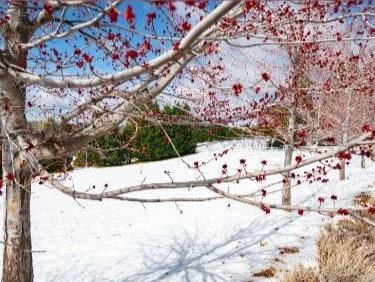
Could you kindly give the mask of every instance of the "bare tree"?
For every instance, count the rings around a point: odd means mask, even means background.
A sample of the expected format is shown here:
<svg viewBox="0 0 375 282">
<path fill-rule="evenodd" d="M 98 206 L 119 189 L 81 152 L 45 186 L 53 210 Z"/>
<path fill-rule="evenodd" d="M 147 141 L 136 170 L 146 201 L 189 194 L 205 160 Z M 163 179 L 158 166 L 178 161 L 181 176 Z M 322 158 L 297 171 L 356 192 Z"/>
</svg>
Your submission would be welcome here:
<svg viewBox="0 0 375 282">
<path fill-rule="evenodd" d="M 360 50 L 354 52 L 351 46 L 347 43 L 338 48 L 331 48 L 329 51 L 332 59 L 330 68 L 321 79 L 323 88 L 318 91 L 320 116 L 322 129 L 326 136 L 335 136 L 335 144 L 345 144 L 351 137 L 369 129 L 374 117 L 374 105 L 373 105 L 375 90 L 372 82 L 374 78 L 373 73 L 373 65 L 371 61 L 374 54 L 373 44 L 363 45 Z M 346 162 L 351 159 L 349 155 L 342 154 L 340 157 L 340 172 L 339 176 L 340 180 L 346 180 L 346 175 L 345 170 Z M 364 168 L 365 154 L 364 147 L 360 152 L 362 159 L 361 164 Z M 347 58 L 343 61 L 338 61 L 334 59 L 336 54 Z M 366 149 L 370 153 L 370 147 Z"/>
</svg>

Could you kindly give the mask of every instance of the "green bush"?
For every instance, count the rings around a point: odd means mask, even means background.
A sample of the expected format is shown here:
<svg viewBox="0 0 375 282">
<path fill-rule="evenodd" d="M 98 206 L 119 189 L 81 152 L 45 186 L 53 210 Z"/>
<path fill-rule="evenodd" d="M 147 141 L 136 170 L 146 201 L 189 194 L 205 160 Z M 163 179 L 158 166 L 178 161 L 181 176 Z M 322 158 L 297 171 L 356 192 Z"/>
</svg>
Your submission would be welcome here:
<svg viewBox="0 0 375 282">
<path fill-rule="evenodd" d="M 112 166 L 121 165 L 125 163 L 130 162 L 131 157 L 130 150 L 126 146 L 132 134 L 133 128 L 127 126 L 121 129 L 117 129 L 106 135 L 99 137 L 94 141 L 89 144 L 85 149 L 80 151 L 77 155 L 77 157 L 74 161 L 74 165 L 81 167 L 88 165 L 89 166 Z"/>
<path fill-rule="evenodd" d="M 189 154 L 195 153 L 198 142 L 207 142 L 221 140 L 238 136 L 235 129 L 219 126 L 196 127 L 192 126 L 168 125 L 163 125 L 163 127 L 175 147 L 174 149 L 160 126 L 151 123 L 150 121 L 140 120 L 136 120 L 138 127 L 137 132 L 134 125 L 130 124 L 112 131 L 106 135 L 97 138 L 77 154 L 74 162 L 74 166 L 82 167 L 86 166 L 114 166 L 126 164 L 131 162 L 132 158 L 136 158 L 140 161 L 153 161 L 177 157 L 176 149 L 181 156 Z M 173 116 L 183 117 L 189 117 L 189 107 L 186 105 L 178 105 L 173 107 L 167 106 L 161 111 L 157 104 L 152 104 L 147 107 L 143 107 L 142 110 L 162 114 L 166 117 L 173 118 Z M 42 160 L 41 163 L 46 170 L 50 172 L 60 172 L 71 168 L 70 165 L 72 158 L 59 158 L 47 160 Z M 36 124 L 41 130 L 49 130 L 52 126 L 56 130 L 60 128 L 56 121 L 50 119 L 44 122 Z M 69 132 L 72 129 L 66 125 L 62 130 Z M 137 134 L 132 138 L 135 133 Z"/>
<path fill-rule="evenodd" d="M 128 124 L 123 128 L 115 130 L 109 134 L 98 138 L 85 149 L 80 151 L 74 163 L 75 166 L 91 166 L 112 166 L 121 165 L 131 162 L 132 157 L 142 161 L 154 161 L 178 156 L 174 150 L 167 137 L 159 126 L 144 120 L 136 120 L 139 127 L 137 131 L 133 124 Z M 174 125 L 169 126 L 165 125 L 163 127 L 172 141 L 177 151 L 181 155 L 195 153 L 197 144 L 191 127 Z M 165 107 L 162 112 L 165 116 L 186 115 L 187 106 L 178 107 Z M 153 113 L 160 113 L 160 108 L 154 104 L 149 106 L 146 110 L 152 109 Z M 132 137 L 136 132 L 136 136 Z"/>
<path fill-rule="evenodd" d="M 66 158 L 57 158 L 46 160 L 41 160 L 40 163 L 44 169 L 48 171 L 49 173 L 58 172 L 64 172 L 72 169 L 72 166 L 70 165 L 72 160 L 72 157 L 68 157 Z"/>
<path fill-rule="evenodd" d="M 172 126 L 164 127 L 167 133 L 176 149 L 176 151 L 174 150 L 172 145 L 167 137 L 159 127 L 153 126 L 147 126 L 140 129 L 131 146 L 139 151 L 135 156 L 141 161 L 152 161 L 176 157 L 178 152 L 181 156 L 193 153 L 195 153 L 197 143 L 191 131 L 193 130 L 187 126 Z"/>
<path fill-rule="evenodd" d="M 239 132 L 237 132 L 238 130 L 232 128 L 214 125 L 212 126 L 202 127 L 198 127 L 193 130 L 193 133 L 197 143 L 209 142 L 218 141 L 234 138 L 240 136 Z"/>
<path fill-rule="evenodd" d="M 227 128 L 222 126 L 197 127 L 184 125 L 164 125 L 162 129 L 158 124 L 154 124 L 149 121 L 141 119 L 136 119 L 137 127 L 137 131 L 133 124 L 129 124 L 106 135 L 98 138 L 83 150 L 79 152 L 74 163 L 75 166 L 114 166 L 130 163 L 132 158 L 136 158 L 139 161 L 153 161 L 176 157 L 178 156 L 176 150 L 180 156 L 195 153 L 198 142 L 204 142 L 221 140 L 238 136 L 238 132 L 234 129 Z M 189 118 L 189 113 L 190 109 L 187 105 L 165 106 L 162 111 L 156 103 L 150 105 L 141 107 L 142 111 L 147 114 L 149 113 L 161 115 L 167 120 L 172 120 L 177 117 Z M 168 137 L 173 141 L 174 149 Z M 168 138 L 164 133 L 163 129 L 166 131 Z"/>
<path fill-rule="evenodd" d="M 283 148 L 284 144 L 284 143 L 276 139 L 277 140 L 274 140 L 270 139 L 272 140 L 268 141 L 267 147 L 275 148 L 279 148 L 279 149 Z"/>
</svg>

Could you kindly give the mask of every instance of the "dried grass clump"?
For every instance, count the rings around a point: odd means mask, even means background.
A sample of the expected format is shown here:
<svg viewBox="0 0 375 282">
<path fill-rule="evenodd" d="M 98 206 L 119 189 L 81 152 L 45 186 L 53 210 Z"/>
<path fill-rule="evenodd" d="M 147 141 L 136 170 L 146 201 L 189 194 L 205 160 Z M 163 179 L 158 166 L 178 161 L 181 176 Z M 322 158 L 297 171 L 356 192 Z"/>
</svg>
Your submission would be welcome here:
<svg viewBox="0 0 375 282">
<path fill-rule="evenodd" d="M 300 265 L 291 271 L 284 273 L 283 282 L 375 282 L 375 230 L 373 223 L 375 220 L 375 214 L 366 211 L 358 211 L 352 214 L 356 220 L 345 219 L 340 221 L 336 224 L 330 224 L 323 227 L 318 239 L 318 269 L 316 270 Z M 368 207 L 375 206 L 375 195 L 371 195 L 367 193 L 360 193 L 354 198 L 353 203 L 359 206 Z"/>
<path fill-rule="evenodd" d="M 324 227 L 318 239 L 318 253 L 319 275 L 321 281 L 344 282 L 360 282 L 375 281 L 375 229 L 361 222 L 349 220 L 342 220 L 336 225 L 331 224 Z"/>
<path fill-rule="evenodd" d="M 323 227 L 318 239 L 318 269 L 314 270 L 300 265 L 293 270 L 284 274 L 282 282 L 375 282 L 375 228 L 361 221 L 345 219 L 340 221 L 336 224 L 330 224 Z"/>
<path fill-rule="evenodd" d="M 318 282 L 320 281 L 317 274 L 316 270 L 309 268 L 306 267 L 301 264 L 299 264 L 299 265 L 290 271 L 289 272 L 285 272 L 283 278 L 282 277 L 282 282 Z"/>
<path fill-rule="evenodd" d="M 272 267 L 265 269 L 258 272 L 256 272 L 252 275 L 255 277 L 263 277 L 270 278 L 275 276 L 276 272 L 276 270 Z"/>
<path fill-rule="evenodd" d="M 373 195 L 371 195 L 365 192 L 359 192 L 361 193 L 357 194 L 353 200 L 354 204 L 361 205 L 369 203 L 370 204 L 375 204 L 375 196 Z"/>
<path fill-rule="evenodd" d="M 279 254 L 292 254 L 297 253 L 299 252 L 299 248 L 295 247 L 290 247 L 284 246 L 286 247 L 281 247 L 277 248 L 279 249 Z"/>
<path fill-rule="evenodd" d="M 375 195 L 371 195 L 365 192 L 361 192 L 353 199 L 354 204 L 361 206 L 368 207 L 375 206 Z M 366 210 L 362 211 L 357 211 L 353 214 L 360 217 L 362 217 L 371 221 L 375 221 L 375 213 L 370 213 Z"/>
</svg>

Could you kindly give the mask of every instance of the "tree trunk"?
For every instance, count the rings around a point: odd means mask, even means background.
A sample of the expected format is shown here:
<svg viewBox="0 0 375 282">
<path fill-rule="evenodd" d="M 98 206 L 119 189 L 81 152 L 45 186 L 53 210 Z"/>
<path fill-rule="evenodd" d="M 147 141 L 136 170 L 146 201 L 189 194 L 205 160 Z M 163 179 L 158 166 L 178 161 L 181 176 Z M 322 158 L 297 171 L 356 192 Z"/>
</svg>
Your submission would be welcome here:
<svg viewBox="0 0 375 282">
<path fill-rule="evenodd" d="M 365 160 L 365 156 L 363 153 L 361 156 L 361 168 L 364 169 L 366 168 Z"/>
<path fill-rule="evenodd" d="M 295 138 L 294 138 L 296 126 L 296 98 L 293 92 L 293 99 L 294 103 L 292 103 L 291 107 L 288 114 L 288 134 L 286 142 L 284 148 L 285 148 L 284 165 L 285 166 L 291 165 L 294 147 Z M 282 196 L 282 205 L 291 206 L 291 173 L 290 171 L 285 174 L 283 179 Z M 290 212 L 292 211 L 287 209 L 285 210 Z"/>
<path fill-rule="evenodd" d="M 339 178 L 341 180 L 345 180 L 346 178 L 346 164 L 345 160 L 341 160 L 340 163 L 341 169 L 340 167 Z"/>
<path fill-rule="evenodd" d="M 346 163 L 345 159 L 344 159 L 340 161 L 340 167 L 341 165 L 339 176 L 339 180 L 346 180 Z M 343 130 L 343 134 L 342 141 L 343 144 L 346 144 L 348 140 L 347 126 L 345 126 Z M 344 123 L 344 124 L 348 124 L 348 120 L 347 119 Z M 349 117 L 349 114 L 348 115 Z"/>
<path fill-rule="evenodd" d="M 283 181 L 282 194 L 282 205 L 286 205 L 290 206 L 291 204 L 291 185 L 290 172 L 288 172 L 284 177 Z M 292 163 L 293 147 L 292 145 L 287 144 L 285 147 L 285 151 L 284 166 L 290 165 Z"/>
<path fill-rule="evenodd" d="M 28 282 L 33 281 L 33 274 L 31 244 L 30 221 L 30 206 L 31 170 L 23 151 L 21 153 L 20 148 L 25 148 L 25 142 L 20 139 L 15 137 L 11 132 L 28 128 L 25 114 L 26 92 L 26 84 L 22 83 L 15 83 L 8 75 L 0 75 L 1 98 L 1 104 L 5 101 L 9 101 L 11 105 L 11 110 L 2 110 L 1 117 L 1 128 L 3 140 L 2 151 L 3 155 L 2 164 L 5 189 L 3 198 L 4 202 L 4 241 L 3 264 L 3 282 Z M 26 68 L 27 66 L 27 51 L 16 48 L 19 43 L 26 43 L 30 41 L 33 31 L 32 24 L 29 19 L 29 14 L 27 9 L 28 1 L 9 1 L 7 5 L 7 12 L 8 20 L 2 31 L 5 39 L 5 43 L 3 47 L 3 55 L 6 60 L 11 63 Z"/>
<path fill-rule="evenodd" d="M 33 281 L 33 272 L 31 246 L 30 217 L 30 199 L 31 177 L 31 172 L 27 164 L 24 164 L 19 158 L 17 153 L 12 152 L 12 157 L 8 139 L 3 141 L 3 179 L 6 179 L 4 201 L 4 240 L 3 265 L 3 273 L 2 282 L 28 282 Z"/>
</svg>

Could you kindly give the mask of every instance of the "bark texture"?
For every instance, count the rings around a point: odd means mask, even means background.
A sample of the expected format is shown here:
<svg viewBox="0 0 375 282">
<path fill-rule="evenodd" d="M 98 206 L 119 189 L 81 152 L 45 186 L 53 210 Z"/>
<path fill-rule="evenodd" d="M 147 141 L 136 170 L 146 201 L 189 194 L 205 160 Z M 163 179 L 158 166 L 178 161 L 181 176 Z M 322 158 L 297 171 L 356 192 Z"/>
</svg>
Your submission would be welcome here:
<svg viewBox="0 0 375 282">
<path fill-rule="evenodd" d="M 366 168 L 366 160 L 365 155 L 362 154 L 361 157 L 361 167 L 362 169 Z"/>
<path fill-rule="evenodd" d="M 296 103 L 293 103 L 289 111 L 288 120 L 288 133 L 287 142 L 285 146 L 284 166 L 288 166 L 292 164 L 292 159 L 294 148 L 294 143 L 295 139 L 294 137 L 295 133 L 296 121 Z M 282 195 L 282 205 L 291 206 L 291 173 L 292 172 L 288 171 L 283 180 Z M 295 97 L 293 93 L 293 100 L 295 100 Z M 285 211 L 291 211 L 290 209 Z"/>
<path fill-rule="evenodd" d="M 346 164 L 345 160 L 341 160 L 340 163 L 341 168 L 340 169 L 339 176 L 339 180 L 345 180 L 346 178 Z"/>
<path fill-rule="evenodd" d="M 30 188 L 31 174 L 27 164 L 24 167 L 16 166 L 11 167 L 13 172 L 8 171 L 12 164 L 6 160 L 3 164 L 4 178 L 9 177 L 5 186 L 4 207 L 4 237 L 3 272 L 2 282 L 26 282 L 33 281 L 33 272 L 31 247 L 30 218 Z M 8 143 L 4 141 L 3 150 L 3 155 L 8 156 L 11 154 Z M 10 179 L 14 176 L 13 180 Z"/>
<path fill-rule="evenodd" d="M 17 82 L 9 76 L 6 72 L 2 72 L 0 76 L 1 100 L 3 104 L 1 116 L 1 133 L 3 138 L 2 149 L 3 158 L 2 163 L 5 195 L 3 196 L 4 204 L 4 241 L 3 264 L 3 282 L 28 282 L 33 281 L 33 273 L 31 245 L 30 218 L 30 203 L 31 171 L 24 150 L 25 142 L 19 135 L 17 138 L 13 132 L 27 128 L 27 123 L 25 113 L 26 85 L 23 83 Z M 28 18 L 26 2 L 9 1 L 7 11 L 8 20 L 7 24 L 3 26 L 3 34 L 7 40 L 4 47 L 4 58 L 8 62 L 15 65 L 21 66 L 26 68 L 27 64 L 27 51 L 17 48 L 18 44 L 28 42 L 32 34 L 31 24 Z"/>
<path fill-rule="evenodd" d="M 346 180 L 346 163 L 345 159 L 344 159 L 340 161 L 340 166 L 341 166 L 339 174 L 339 180 Z M 344 127 L 343 134 L 343 144 L 346 144 L 347 142 L 348 135 L 347 132 L 347 127 Z"/>
<path fill-rule="evenodd" d="M 291 204 L 291 183 L 290 172 L 288 172 L 284 177 L 283 181 L 282 194 L 282 205 L 286 205 L 290 206 Z M 294 147 L 290 145 L 286 145 L 285 148 L 285 153 L 284 166 L 290 165 L 292 162 L 293 148 Z"/>
</svg>

